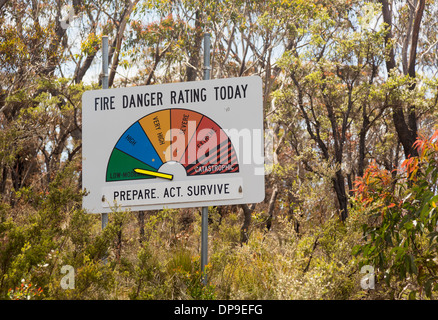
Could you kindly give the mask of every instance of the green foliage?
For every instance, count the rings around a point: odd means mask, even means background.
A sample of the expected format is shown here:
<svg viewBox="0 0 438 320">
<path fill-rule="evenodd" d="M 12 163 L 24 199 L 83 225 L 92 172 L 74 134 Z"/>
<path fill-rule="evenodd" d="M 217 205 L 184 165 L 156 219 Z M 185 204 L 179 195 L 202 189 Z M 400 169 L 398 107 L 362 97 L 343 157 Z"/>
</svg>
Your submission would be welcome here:
<svg viewBox="0 0 438 320">
<path fill-rule="evenodd" d="M 59 290 L 60 276 L 59 270 L 62 265 L 74 265 L 77 272 L 79 290 L 73 291 L 77 294 L 76 298 L 94 294 L 91 288 L 97 283 L 102 290 L 106 291 L 111 280 L 109 276 L 105 274 L 105 267 L 100 264 L 103 250 L 98 254 L 96 248 L 102 242 L 109 241 L 99 241 L 101 237 L 109 237 L 113 235 L 103 235 L 94 239 L 90 235 L 91 228 L 94 222 L 90 216 L 86 216 L 78 206 L 82 197 L 82 193 L 77 191 L 77 187 L 72 180 L 72 173 L 74 166 L 59 172 L 46 193 L 34 193 L 30 189 L 20 193 L 20 201 L 15 208 L 2 211 L 0 222 L 0 238 L 3 239 L 0 249 L 0 260 L 2 268 L 0 275 L 0 296 L 5 297 L 11 288 L 16 293 L 18 292 L 12 288 L 20 287 L 21 280 L 26 279 L 36 286 L 43 288 L 41 297 L 50 298 L 66 298 L 75 296 L 65 295 L 64 290 Z M 11 219 L 18 211 L 21 215 L 21 219 Z M 95 253 L 92 260 L 87 251 Z"/>
<path fill-rule="evenodd" d="M 194 258 L 188 251 L 177 251 L 168 265 L 169 271 L 174 274 L 174 285 L 181 287 L 183 296 L 186 295 L 186 298 L 200 300 L 211 300 L 215 298 L 214 286 L 207 284 L 206 287 L 203 283 L 203 274 L 201 271 L 200 260 L 199 256 Z M 207 276 L 209 273 L 209 266 L 207 266 L 205 272 Z"/>
<path fill-rule="evenodd" d="M 160 290 L 162 287 L 158 282 L 153 280 L 159 279 L 160 275 L 160 266 L 156 258 L 147 247 L 142 247 L 138 254 L 138 262 L 126 264 L 124 267 L 128 276 L 134 280 L 134 284 L 129 296 L 130 299 L 153 299 L 161 295 Z"/>
<path fill-rule="evenodd" d="M 436 228 L 438 216 L 436 212 L 436 203 L 438 199 L 436 192 L 438 169 L 437 155 L 438 149 L 437 141 L 438 131 L 429 139 L 419 139 L 416 143 L 419 153 L 419 157 L 412 157 L 404 161 L 403 166 L 406 170 L 394 181 L 389 173 L 373 165 L 367 171 L 363 180 L 358 182 L 357 187 L 356 204 L 368 218 L 368 223 L 363 225 L 365 240 L 364 244 L 355 247 L 355 254 L 362 254 L 363 259 L 362 264 L 371 264 L 379 269 L 379 280 L 384 280 L 385 284 L 393 290 L 392 294 L 412 298 L 424 296 L 428 298 L 434 297 L 438 288 L 436 273 L 438 266 L 436 261 L 437 251 L 437 233 Z"/>
<path fill-rule="evenodd" d="M 29 283 L 24 279 L 22 279 L 21 283 L 22 284 L 14 289 L 9 289 L 7 295 L 9 299 L 14 300 L 29 300 L 34 299 L 41 295 L 42 291 L 41 287 L 37 288 L 35 288 L 29 281 Z"/>
<path fill-rule="evenodd" d="M 229 299 L 344 299 L 352 298 L 357 289 L 357 279 L 354 275 L 357 267 L 355 260 L 350 253 L 350 247 L 357 243 L 360 235 L 352 226 L 342 226 L 337 219 L 332 219 L 315 231 L 298 237 L 294 231 L 294 223 L 285 219 L 278 218 L 274 233 L 265 234 L 262 230 L 252 230 L 251 237 L 247 244 L 235 246 L 225 243 L 224 239 L 216 240 L 211 260 L 212 268 L 212 280 L 215 285 L 218 298 Z"/>
</svg>

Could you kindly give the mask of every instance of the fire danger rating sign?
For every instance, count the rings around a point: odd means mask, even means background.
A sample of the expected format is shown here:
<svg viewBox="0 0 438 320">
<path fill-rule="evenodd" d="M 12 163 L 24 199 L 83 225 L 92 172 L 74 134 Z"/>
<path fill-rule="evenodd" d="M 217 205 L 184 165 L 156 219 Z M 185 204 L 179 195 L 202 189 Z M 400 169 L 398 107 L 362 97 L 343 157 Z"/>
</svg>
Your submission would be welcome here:
<svg viewBox="0 0 438 320">
<path fill-rule="evenodd" d="M 113 206 L 135 210 L 148 210 L 216 205 L 225 205 L 261 202 L 264 198 L 264 147 L 262 93 L 262 82 L 258 76 L 237 78 L 89 91 L 85 92 L 82 99 L 83 125 L 83 186 L 85 193 L 82 206 L 90 213 L 110 212 Z"/>
</svg>

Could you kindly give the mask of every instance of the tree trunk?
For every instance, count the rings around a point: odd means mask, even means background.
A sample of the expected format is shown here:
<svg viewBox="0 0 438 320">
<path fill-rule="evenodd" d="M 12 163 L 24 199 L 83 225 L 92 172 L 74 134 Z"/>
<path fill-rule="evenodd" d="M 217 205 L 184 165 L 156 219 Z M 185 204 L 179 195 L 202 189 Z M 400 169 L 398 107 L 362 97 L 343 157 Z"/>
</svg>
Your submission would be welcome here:
<svg viewBox="0 0 438 320">
<path fill-rule="evenodd" d="M 418 151 L 412 146 L 418 137 L 416 111 L 414 105 L 409 106 L 407 120 L 405 118 L 405 112 L 401 101 L 393 101 L 393 121 L 399 139 L 403 147 L 405 157 L 414 156 L 418 156 Z M 411 15 L 414 20 L 412 26 L 411 41 L 405 41 L 405 46 L 410 45 L 410 50 L 407 70 L 404 70 L 413 80 L 416 76 L 415 70 L 416 58 L 416 54 L 422 18 L 425 6 L 425 0 L 419 0 L 417 7 L 414 15 Z M 387 33 L 385 37 L 385 46 L 389 47 L 388 54 L 386 61 L 386 67 L 389 74 L 396 69 L 395 54 L 392 45 L 392 13 L 389 2 L 388 0 L 381 0 L 382 6 L 382 12 L 384 21 L 387 26 Z M 415 88 L 415 82 L 408 88 L 413 91 Z M 404 48 L 405 52 L 408 49 Z"/>
<path fill-rule="evenodd" d="M 203 36 L 201 28 L 201 19 L 199 10 L 196 11 L 195 31 L 194 40 L 194 44 L 189 57 L 188 65 L 186 69 L 186 77 L 187 81 L 195 81 L 197 76 L 197 68 L 199 64 L 200 58 L 200 49 L 202 42 Z"/>
<path fill-rule="evenodd" d="M 145 212 L 143 211 L 138 211 L 138 217 L 137 215 L 139 226 L 139 242 L 142 243 L 144 239 L 144 234 L 145 234 L 144 230 L 144 226 Z"/>
<path fill-rule="evenodd" d="M 124 11 L 118 23 L 118 30 L 109 53 L 109 61 L 111 62 L 110 71 L 108 78 L 108 87 L 112 87 L 115 78 L 117 67 L 118 67 L 120 58 L 119 57 L 125 30 L 129 18 L 139 0 L 132 1 L 128 1 Z"/>
<path fill-rule="evenodd" d="M 370 122 L 368 117 L 366 113 L 367 112 L 366 107 L 366 105 L 363 106 L 363 111 L 362 126 L 359 133 L 359 149 L 358 170 L 358 176 L 361 177 L 363 176 L 365 168 L 366 148 L 366 136 L 369 128 Z"/>
<path fill-rule="evenodd" d="M 345 179 L 340 170 L 338 170 L 335 175 L 335 176 L 332 180 L 336 194 L 339 205 L 340 213 L 341 220 L 344 221 L 347 219 L 348 215 L 348 201 L 345 190 Z"/>
<path fill-rule="evenodd" d="M 266 223 L 266 227 L 268 231 L 271 229 L 274 212 L 275 206 L 276 201 L 278 193 L 278 189 L 277 185 L 274 185 L 271 197 L 269 202 L 268 209 L 268 218 Z"/>
<path fill-rule="evenodd" d="M 249 238 L 248 232 L 251 222 L 251 218 L 253 210 L 254 212 L 255 205 L 248 206 L 247 204 L 243 204 L 239 206 L 242 208 L 244 215 L 244 220 L 243 224 L 241 228 L 241 238 L 240 240 L 241 244 L 246 243 L 248 242 Z"/>
<path fill-rule="evenodd" d="M 5 4 L 6 4 L 8 0 L 0 0 L 0 11 Z"/>
</svg>

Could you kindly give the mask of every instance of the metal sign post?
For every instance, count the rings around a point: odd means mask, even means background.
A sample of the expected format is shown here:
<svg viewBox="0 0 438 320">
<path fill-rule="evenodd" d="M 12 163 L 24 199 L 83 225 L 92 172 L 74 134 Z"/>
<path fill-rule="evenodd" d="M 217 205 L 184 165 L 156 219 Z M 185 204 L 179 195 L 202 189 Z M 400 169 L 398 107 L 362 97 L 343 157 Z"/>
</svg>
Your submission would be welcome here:
<svg viewBox="0 0 438 320">
<path fill-rule="evenodd" d="M 208 207 L 202 207 L 202 214 L 201 245 L 201 269 L 203 280 L 203 284 L 207 286 L 207 279 L 206 272 L 205 268 L 208 263 Z M 210 35 L 205 33 L 204 38 L 204 73 L 203 80 L 210 80 Z"/>
<path fill-rule="evenodd" d="M 108 89 L 108 51 L 109 53 L 108 46 L 108 36 L 103 36 L 102 39 L 102 89 Z M 104 230 L 108 223 L 108 213 L 106 212 L 102 212 L 101 215 L 101 229 Z M 108 263 L 107 262 L 107 257 L 105 256 L 103 260 L 104 264 Z"/>
</svg>

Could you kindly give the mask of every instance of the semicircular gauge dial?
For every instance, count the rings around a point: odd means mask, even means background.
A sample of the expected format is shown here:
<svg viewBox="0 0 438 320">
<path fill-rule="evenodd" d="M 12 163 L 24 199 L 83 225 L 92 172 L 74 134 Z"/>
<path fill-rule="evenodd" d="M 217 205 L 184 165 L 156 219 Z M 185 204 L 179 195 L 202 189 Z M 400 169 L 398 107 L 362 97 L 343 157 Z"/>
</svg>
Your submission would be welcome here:
<svg viewBox="0 0 438 320">
<path fill-rule="evenodd" d="M 211 119 L 200 113 L 190 110 L 177 108 L 179 109 L 166 109 L 152 113 L 138 120 L 125 131 L 114 146 L 107 165 L 106 182 L 114 181 L 162 178 L 172 180 L 172 176 L 160 171 L 160 167 L 169 161 L 180 163 L 185 169 L 187 176 L 191 176 L 239 172 L 239 166 L 237 156 L 231 141 L 223 129 Z"/>
</svg>

